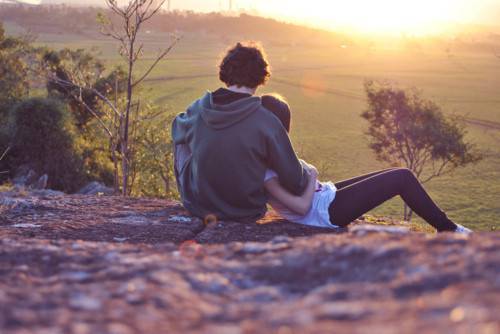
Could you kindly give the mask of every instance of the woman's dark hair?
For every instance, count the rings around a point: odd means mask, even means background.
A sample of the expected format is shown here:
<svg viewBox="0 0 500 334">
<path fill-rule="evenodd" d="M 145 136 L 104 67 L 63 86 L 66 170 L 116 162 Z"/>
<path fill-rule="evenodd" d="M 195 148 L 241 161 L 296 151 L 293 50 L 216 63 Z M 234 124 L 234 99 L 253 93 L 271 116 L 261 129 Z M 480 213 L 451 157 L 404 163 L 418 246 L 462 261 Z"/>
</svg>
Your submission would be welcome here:
<svg viewBox="0 0 500 334">
<path fill-rule="evenodd" d="M 283 97 L 277 94 L 268 94 L 261 97 L 263 107 L 273 113 L 281 122 L 286 131 L 290 133 L 291 125 L 291 112 L 290 108 L 288 104 Z"/>
<path fill-rule="evenodd" d="M 249 42 L 244 44 L 238 43 L 233 47 L 229 49 L 221 62 L 219 66 L 219 79 L 228 86 L 235 85 L 239 87 L 243 86 L 250 88 L 256 88 L 261 85 L 265 84 L 270 76 L 270 69 L 264 50 L 259 44 L 253 42 Z"/>
</svg>

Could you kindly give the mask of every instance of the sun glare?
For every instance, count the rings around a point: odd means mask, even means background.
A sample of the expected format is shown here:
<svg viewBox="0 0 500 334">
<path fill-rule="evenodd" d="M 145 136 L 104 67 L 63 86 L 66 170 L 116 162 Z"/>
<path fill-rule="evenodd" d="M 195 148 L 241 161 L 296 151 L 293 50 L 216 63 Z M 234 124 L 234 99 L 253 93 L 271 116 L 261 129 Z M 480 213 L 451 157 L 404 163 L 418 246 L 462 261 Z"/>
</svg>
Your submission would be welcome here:
<svg viewBox="0 0 500 334">
<path fill-rule="evenodd" d="M 338 0 L 312 0 L 308 1 L 298 0 L 288 0 L 286 6 L 281 7 L 281 15 L 299 21 L 311 23 L 319 26 L 337 29 L 345 29 L 373 33 L 388 33 L 397 34 L 406 33 L 416 35 L 423 35 L 438 32 L 444 29 L 446 25 L 459 20 L 464 10 L 464 0 Z"/>
</svg>

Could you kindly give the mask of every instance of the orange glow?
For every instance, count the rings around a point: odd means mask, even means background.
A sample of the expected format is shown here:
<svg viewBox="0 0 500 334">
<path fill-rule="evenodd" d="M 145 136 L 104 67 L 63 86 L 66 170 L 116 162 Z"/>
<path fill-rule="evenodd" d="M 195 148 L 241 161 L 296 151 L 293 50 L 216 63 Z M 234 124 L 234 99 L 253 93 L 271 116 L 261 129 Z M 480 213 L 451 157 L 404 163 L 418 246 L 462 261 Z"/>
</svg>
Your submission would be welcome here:
<svg viewBox="0 0 500 334">
<path fill-rule="evenodd" d="M 469 0 L 347 0 L 312 0 L 308 1 L 298 0 L 278 1 L 274 0 L 262 5 L 262 9 L 268 13 L 273 12 L 283 17 L 299 22 L 335 29 L 347 29 L 353 31 L 375 33 L 390 33 L 397 34 L 404 33 L 414 35 L 424 35 L 441 31 L 449 24 L 470 19 L 474 10 L 473 3 Z"/>
</svg>

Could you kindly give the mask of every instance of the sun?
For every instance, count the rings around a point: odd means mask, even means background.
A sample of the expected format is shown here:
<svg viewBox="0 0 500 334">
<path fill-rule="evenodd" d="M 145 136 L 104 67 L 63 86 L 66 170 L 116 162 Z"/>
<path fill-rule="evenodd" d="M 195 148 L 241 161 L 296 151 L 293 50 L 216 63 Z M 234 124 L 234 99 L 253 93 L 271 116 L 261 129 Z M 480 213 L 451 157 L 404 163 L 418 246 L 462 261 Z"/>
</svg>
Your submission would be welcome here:
<svg viewBox="0 0 500 334">
<path fill-rule="evenodd" d="M 459 19 L 462 10 L 463 0 L 311 0 L 307 1 L 301 0 L 289 0 L 281 9 L 281 15 L 291 17 L 299 21 L 306 22 L 325 27 L 339 29 L 348 29 L 362 32 L 379 33 L 391 33 L 395 34 L 406 33 L 417 35 L 429 34 L 440 30 L 447 24 Z"/>
</svg>

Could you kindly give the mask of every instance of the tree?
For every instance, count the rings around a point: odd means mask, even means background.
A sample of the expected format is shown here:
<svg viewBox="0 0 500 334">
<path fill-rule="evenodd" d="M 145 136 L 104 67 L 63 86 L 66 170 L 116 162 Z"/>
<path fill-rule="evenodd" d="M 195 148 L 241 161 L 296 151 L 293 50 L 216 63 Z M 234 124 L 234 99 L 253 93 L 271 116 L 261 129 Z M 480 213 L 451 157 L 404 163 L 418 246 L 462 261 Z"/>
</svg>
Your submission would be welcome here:
<svg viewBox="0 0 500 334">
<path fill-rule="evenodd" d="M 433 101 L 423 98 L 421 93 L 415 89 L 405 90 L 394 86 L 387 82 L 365 81 L 365 89 L 368 99 L 368 109 L 362 113 L 362 117 L 370 122 L 367 134 L 370 139 L 370 147 L 375 153 L 378 160 L 388 163 L 393 166 L 403 166 L 412 170 L 419 179 L 424 183 L 472 163 L 476 163 L 482 159 L 481 153 L 477 151 L 474 145 L 465 140 L 466 132 L 464 124 L 458 117 L 448 117 L 444 115 L 440 106 Z M 406 220 L 410 220 L 412 212 L 405 206 L 404 215 Z"/>
<path fill-rule="evenodd" d="M 31 44 L 31 37 L 27 35 L 19 38 L 5 35 L 2 23 L 0 21 L 0 153 L 2 168 L 0 172 L 0 182 L 5 180 L 8 176 L 7 167 L 8 163 L 7 154 L 10 150 L 9 136 L 7 127 L 9 110 L 17 103 L 29 95 L 30 85 L 30 66 L 34 59 L 34 53 Z"/>
<path fill-rule="evenodd" d="M 54 99 L 33 98 L 24 100 L 16 105 L 10 113 L 9 129 L 12 149 L 8 159 L 11 166 L 26 166 L 39 174 L 48 174 L 48 186 L 53 189 L 72 192 L 77 190 L 89 181 L 85 169 L 81 151 L 78 146 L 78 134 L 74 125 L 74 119 L 64 104 Z"/>
<path fill-rule="evenodd" d="M 103 96 L 112 99 L 116 95 L 122 94 L 126 88 L 126 75 L 121 68 L 117 68 L 105 75 L 106 68 L 103 62 L 95 57 L 92 53 L 82 49 L 73 50 L 66 48 L 58 51 L 46 49 L 41 52 L 41 61 L 43 69 L 49 69 L 53 76 L 57 77 L 57 80 L 51 79 L 47 80 L 47 90 L 49 97 L 54 97 L 66 101 L 75 117 L 77 126 L 80 130 L 84 131 L 89 122 L 94 118 L 89 109 L 98 111 L 100 100 L 98 95 L 94 90 Z M 61 81 L 69 82 L 73 85 L 61 85 L 57 83 Z"/>
<path fill-rule="evenodd" d="M 121 7 L 116 0 L 106 0 L 107 6 L 113 16 L 99 15 L 103 34 L 119 42 L 120 47 L 119 52 L 125 63 L 125 74 L 126 82 L 124 99 L 110 99 L 96 89 L 88 86 L 83 86 L 52 73 L 50 79 L 68 91 L 73 91 L 72 96 L 76 98 L 94 118 L 96 118 L 110 140 L 110 149 L 115 166 L 116 175 L 115 188 L 119 187 L 118 170 L 121 174 L 121 191 L 124 196 L 130 195 L 129 185 L 131 181 L 131 165 L 133 164 L 136 140 L 131 135 L 141 126 L 141 122 L 154 116 L 140 114 L 143 110 L 140 101 L 136 96 L 139 86 L 150 74 L 154 69 L 169 53 L 178 41 L 178 37 L 174 36 L 168 46 L 159 52 L 149 67 L 142 73 L 137 76 L 135 74 L 136 65 L 143 55 L 144 45 L 139 42 L 140 33 L 145 24 L 160 11 L 165 1 L 149 0 L 129 0 L 127 5 Z M 95 94 L 101 101 L 104 107 L 99 110 L 95 107 L 88 104 L 83 97 L 83 92 L 88 90 Z M 115 21 L 121 22 L 120 28 L 116 28 Z M 120 166 L 118 166 L 117 154 L 119 152 Z"/>
<path fill-rule="evenodd" d="M 6 36 L 2 25 L 0 21 L 0 123 L 4 123 L 7 110 L 14 104 L 24 97 L 28 96 L 29 90 L 29 69 L 27 56 L 30 52 L 26 52 L 30 46 L 27 38 L 16 38 Z"/>
<path fill-rule="evenodd" d="M 172 161 L 173 161 L 173 145 L 170 132 L 170 127 L 165 125 L 173 123 L 174 115 L 170 114 L 160 114 L 154 120 L 151 125 L 141 131 L 137 137 L 136 154 L 136 158 L 132 167 L 133 173 L 132 181 L 137 185 L 138 191 L 134 192 L 137 196 L 157 196 L 162 193 L 168 198 L 176 198 L 178 195 Z"/>
</svg>

